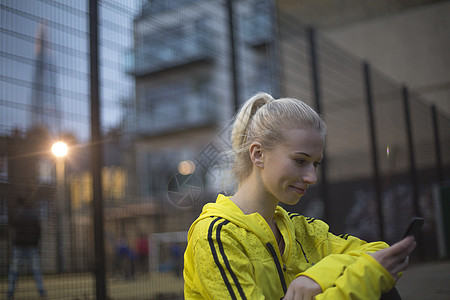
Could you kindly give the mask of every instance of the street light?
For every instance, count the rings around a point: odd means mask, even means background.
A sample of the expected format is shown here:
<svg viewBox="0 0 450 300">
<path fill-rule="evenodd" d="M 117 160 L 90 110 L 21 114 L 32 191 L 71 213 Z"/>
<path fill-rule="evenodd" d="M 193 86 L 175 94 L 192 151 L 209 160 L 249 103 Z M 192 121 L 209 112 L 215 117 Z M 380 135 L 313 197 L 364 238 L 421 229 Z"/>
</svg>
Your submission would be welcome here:
<svg viewBox="0 0 450 300">
<path fill-rule="evenodd" d="M 68 145 L 60 140 L 52 145 L 51 149 L 56 158 L 56 188 L 57 226 L 57 265 L 58 272 L 64 271 L 64 250 L 68 248 L 69 244 L 68 241 L 68 237 L 70 230 L 68 222 L 68 208 L 65 199 L 65 157 L 68 152 Z"/>
<path fill-rule="evenodd" d="M 66 156 L 68 152 L 68 148 L 67 144 L 61 141 L 60 141 L 53 144 L 51 149 L 53 154 L 57 157 L 62 157 Z"/>
</svg>

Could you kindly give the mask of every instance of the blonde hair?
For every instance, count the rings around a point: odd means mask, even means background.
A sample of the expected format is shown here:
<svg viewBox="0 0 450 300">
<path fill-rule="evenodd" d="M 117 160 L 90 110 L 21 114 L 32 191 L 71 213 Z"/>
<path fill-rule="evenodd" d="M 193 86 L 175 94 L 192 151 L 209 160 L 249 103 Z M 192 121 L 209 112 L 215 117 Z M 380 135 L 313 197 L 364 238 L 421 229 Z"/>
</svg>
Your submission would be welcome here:
<svg viewBox="0 0 450 300">
<path fill-rule="evenodd" d="M 327 132 L 326 124 L 315 111 L 303 101 L 291 98 L 286 98 L 274 99 L 270 94 L 259 92 L 246 101 L 237 113 L 232 126 L 231 139 L 233 158 L 233 165 L 232 172 L 239 185 L 252 173 L 252 163 L 249 153 L 249 148 L 252 143 L 259 142 L 264 148 L 268 149 L 273 148 L 276 143 L 283 142 L 284 138 L 283 131 L 294 128 L 316 129 L 324 138 Z"/>
</svg>

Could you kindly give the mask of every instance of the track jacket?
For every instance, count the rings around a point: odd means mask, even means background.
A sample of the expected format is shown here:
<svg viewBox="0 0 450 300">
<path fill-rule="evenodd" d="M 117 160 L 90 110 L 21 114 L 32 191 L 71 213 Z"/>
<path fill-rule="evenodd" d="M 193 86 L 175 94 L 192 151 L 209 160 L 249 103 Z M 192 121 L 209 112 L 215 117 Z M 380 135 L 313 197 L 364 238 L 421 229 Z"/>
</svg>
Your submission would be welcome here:
<svg viewBox="0 0 450 300">
<path fill-rule="evenodd" d="M 285 242 L 285 250 L 281 257 L 274 234 L 262 216 L 257 213 L 246 215 L 227 197 L 219 195 L 215 203 L 206 204 L 197 220 L 192 225 L 188 234 L 188 244 L 185 254 L 184 278 L 185 282 L 184 294 L 186 299 L 282 299 L 291 281 L 302 274 L 316 281 L 322 287 L 322 292 L 315 299 L 379 299 L 382 293 L 389 291 L 395 284 L 394 278 L 373 258 L 367 254 L 388 247 L 386 243 L 380 242 L 368 243 L 349 235 L 336 236 L 330 233 L 328 225 L 320 220 L 286 212 L 283 208 L 277 206 L 274 218 Z"/>
</svg>

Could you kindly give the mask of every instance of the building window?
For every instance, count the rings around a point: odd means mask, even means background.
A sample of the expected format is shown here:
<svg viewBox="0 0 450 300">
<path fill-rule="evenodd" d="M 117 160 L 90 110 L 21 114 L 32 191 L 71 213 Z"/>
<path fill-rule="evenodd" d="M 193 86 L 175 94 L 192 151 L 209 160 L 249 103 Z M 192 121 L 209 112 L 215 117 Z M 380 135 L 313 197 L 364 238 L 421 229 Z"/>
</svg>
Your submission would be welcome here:
<svg viewBox="0 0 450 300">
<path fill-rule="evenodd" d="M 8 182 L 8 159 L 7 155 L 3 154 L 0 154 L 0 182 Z"/>
<path fill-rule="evenodd" d="M 212 49 L 214 41 L 213 35 L 211 33 L 211 26 L 207 26 L 209 22 L 205 16 L 205 20 L 198 19 L 166 28 L 158 28 L 156 25 L 151 32 L 147 32 L 145 36 L 138 37 L 136 43 L 135 68 L 134 72 L 137 74 L 145 74 L 164 69 L 202 61 L 209 61 L 212 57 Z"/>
<path fill-rule="evenodd" d="M 182 128 L 186 128 L 206 125 L 210 123 L 214 120 L 214 102 L 212 102 L 213 96 L 210 87 L 210 80 L 199 77 L 198 78 L 174 82 L 174 83 L 149 88 L 145 93 L 142 109 L 138 111 L 140 131 L 142 134 L 151 133 L 158 131 L 176 131 Z"/>
<path fill-rule="evenodd" d="M 47 158 L 41 158 L 38 162 L 37 166 L 38 170 L 38 182 L 43 185 L 48 185 L 48 186 L 52 185 L 55 181 L 54 161 Z"/>
<path fill-rule="evenodd" d="M 178 9 L 183 5 L 199 1 L 201 0 L 149 0 L 143 4 L 142 9 L 142 14 L 145 15 L 149 15 L 154 14 L 161 13 L 165 11 L 176 9 Z"/>
<path fill-rule="evenodd" d="M 4 225 L 8 223 L 8 206 L 7 199 L 5 198 L 0 198 L 0 225 Z"/>
<path fill-rule="evenodd" d="M 274 11 L 271 7 L 270 1 L 258 1 L 253 4 L 253 8 L 252 12 L 244 16 L 243 20 L 241 25 L 243 29 L 242 32 L 244 41 L 249 45 L 253 47 L 261 46 L 266 44 L 272 42 L 273 38 L 273 32 L 272 28 L 273 24 L 272 20 Z"/>
</svg>

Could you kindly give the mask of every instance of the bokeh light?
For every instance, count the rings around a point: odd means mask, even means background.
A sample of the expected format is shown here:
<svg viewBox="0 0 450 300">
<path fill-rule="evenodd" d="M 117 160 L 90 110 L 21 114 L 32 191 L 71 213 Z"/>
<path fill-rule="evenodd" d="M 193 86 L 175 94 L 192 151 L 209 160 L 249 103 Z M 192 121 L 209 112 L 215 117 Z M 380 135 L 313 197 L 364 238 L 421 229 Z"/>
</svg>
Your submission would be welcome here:
<svg viewBox="0 0 450 300">
<path fill-rule="evenodd" d="M 180 174 L 185 175 L 189 175 L 195 172 L 195 163 L 190 160 L 184 160 L 186 161 L 181 161 L 178 165 L 178 170 Z"/>
</svg>

